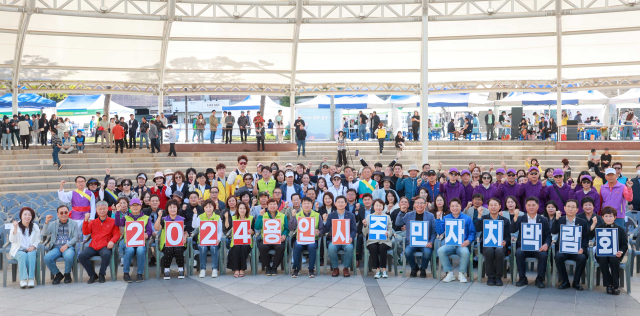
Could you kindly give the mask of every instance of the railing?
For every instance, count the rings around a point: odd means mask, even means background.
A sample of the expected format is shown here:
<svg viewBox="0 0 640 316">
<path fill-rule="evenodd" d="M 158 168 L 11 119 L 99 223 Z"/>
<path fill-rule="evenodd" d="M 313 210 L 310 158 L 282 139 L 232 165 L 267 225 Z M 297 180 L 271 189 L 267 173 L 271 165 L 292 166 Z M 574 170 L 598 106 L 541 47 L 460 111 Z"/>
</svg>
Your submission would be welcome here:
<svg viewBox="0 0 640 316">
<path fill-rule="evenodd" d="M 579 124 L 574 126 L 560 126 L 559 131 L 562 136 L 566 135 L 567 131 L 577 133 L 577 141 L 589 140 L 596 141 L 601 140 L 611 140 L 616 141 L 633 140 L 640 136 L 640 125 L 601 125 Z M 487 140 L 487 133 L 486 129 L 481 131 L 477 128 L 474 128 L 472 133 L 463 135 L 458 128 L 458 137 L 453 133 L 446 132 L 445 128 L 438 128 L 430 131 L 428 136 L 430 140 L 448 140 L 452 141 L 459 140 Z M 496 140 L 546 140 L 547 136 L 542 134 L 537 126 L 533 129 L 528 131 L 526 139 L 521 135 L 518 135 L 518 139 L 513 139 L 511 127 L 496 127 L 494 131 Z M 553 141 L 557 141 L 557 133 L 550 133 L 548 137 Z M 411 132 L 402 132 L 409 140 L 413 140 L 413 136 Z"/>
</svg>

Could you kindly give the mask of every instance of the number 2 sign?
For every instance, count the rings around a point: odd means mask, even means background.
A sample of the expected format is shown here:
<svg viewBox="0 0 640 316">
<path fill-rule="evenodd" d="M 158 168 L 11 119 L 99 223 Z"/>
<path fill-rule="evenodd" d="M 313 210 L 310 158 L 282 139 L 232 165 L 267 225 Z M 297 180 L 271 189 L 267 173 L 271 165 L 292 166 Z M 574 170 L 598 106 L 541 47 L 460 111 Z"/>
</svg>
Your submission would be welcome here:
<svg viewBox="0 0 640 316">
<path fill-rule="evenodd" d="M 144 231 L 145 233 L 144 221 L 125 221 L 126 241 L 126 247 L 138 247 L 145 246 L 145 240 Z"/>
<path fill-rule="evenodd" d="M 184 234 L 184 221 L 168 221 L 164 223 L 166 227 L 165 240 L 165 246 L 169 247 L 173 247 L 184 246 L 183 240 Z"/>
<path fill-rule="evenodd" d="M 199 245 L 204 246 L 216 246 L 219 244 L 221 237 L 221 231 L 219 228 L 221 227 L 219 221 L 200 221 L 200 241 Z"/>
</svg>

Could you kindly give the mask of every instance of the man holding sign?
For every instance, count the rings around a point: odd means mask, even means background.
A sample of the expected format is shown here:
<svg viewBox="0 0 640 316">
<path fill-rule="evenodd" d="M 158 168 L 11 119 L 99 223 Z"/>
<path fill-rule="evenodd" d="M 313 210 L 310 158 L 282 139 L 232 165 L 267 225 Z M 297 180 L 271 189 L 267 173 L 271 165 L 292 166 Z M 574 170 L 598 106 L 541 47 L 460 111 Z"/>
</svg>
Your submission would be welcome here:
<svg viewBox="0 0 640 316">
<path fill-rule="evenodd" d="M 527 285 L 528 281 L 526 277 L 526 263 L 525 259 L 528 257 L 533 257 L 538 259 L 538 271 L 535 283 L 538 288 L 545 288 L 544 279 L 546 272 L 546 265 L 548 254 L 548 248 L 551 243 L 551 236 L 548 219 L 538 214 L 539 204 L 537 197 L 528 197 L 525 204 L 526 210 L 526 215 L 521 217 L 518 210 L 517 221 L 511 222 L 510 229 L 511 233 L 519 232 L 519 236 L 517 240 L 516 260 L 519 275 L 519 279 L 515 285 L 519 287 Z M 524 251 L 521 249 L 523 244 L 531 243 L 532 241 L 541 244 L 538 251 Z M 521 229 L 523 223 L 526 224 L 540 224 L 542 229 L 531 232 Z"/>
<path fill-rule="evenodd" d="M 207 252 L 211 252 L 212 262 L 212 270 L 211 277 L 215 279 L 218 275 L 219 255 L 218 256 L 220 239 L 222 230 L 221 217 L 215 213 L 216 205 L 212 200 L 208 199 L 203 204 L 204 213 L 197 215 L 197 208 L 193 208 L 193 220 L 192 224 L 195 229 L 194 234 L 198 234 L 198 246 L 200 262 L 200 270 L 199 277 L 203 279 L 206 275 Z"/>
<path fill-rule="evenodd" d="M 126 207 L 115 214 L 115 222 L 117 227 L 124 227 L 124 234 L 126 247 L 124 253 L 123 274 L 124 272 L 123 280 L 128 283 L 134 282 L 129 274 L 131 261 L 135 253 L 137 260 L 137 275 L 136 282 L 143 282 L 144 263 L 146 259 L 146 253 L 145 240 L 152 235 L 152 226 L 149 216 L 145 215 L 141 212 L 141 202 L 137 197 L 130 201 L 130 212 L 128 215 Z"/>
<path fill-rule="evenodd" d="M 502 280 L 504 259 L 507 255 L 507 251 L 511 241 L 510 234 L 508 228 L 510 223 L 509 219 L 500 215 L 501 202 L 498 198 L 494 197 L 488 200 L 489 215 L 483 215 L 479 212 L 474 220 L 473 218 L 476 231 L 482 231 L 483 240 L 480 246 L 480 250 L 485 259 L 486 266 L 487 286 L 503 286 Z"/>
<path fill-rule="evenodd" d="M 576 290 L 580 291 L 584 290 L 580 283 L 581 277 L 584 272 L 586 265 L 588 249 L 588 235 L 590 230 L 586 220 L 576 217 L 578 209 L 578 200 L 569 199 L 566 202 L 564 209 L 566 216 L 561 216 L 560 212 L 556 212 L 556 219 L 551 228 L 551 234 L 559 234 L 558 241 L 556 244 L 556 249 L 555 261 L 561 283 L 559 284 L 558 289 L 566 289 L 570 287 L 565 262 L 567 260 L 573 260 L 577 263 L 572 285 Z M 593 228 L 595 228 L 596 221 L 593 221 Z"/>
<path fill-rule="evenodd" d="M 346 211 L 347 199 L 343 196 L 338 196 L 335 200 L 336 212 L 332 212 L 328 215 L 325 228 L 322 230 L 328 233 L 330 237 L 328 247 L 328 254 L 330 258 L 332 271 L 332 277 L 337 277 L 339 274 L 338 250 L 344 250 L 343 265 L 343 277 L 350 277 L 350 273 L 349 268 L 352 264 L 353 254 L 353 240 L 356 236 L 356 219 L 354 214 Z"/>
<path fill-rule="evenodd" d="M 624 228 L 619 226 L 615 223 L 617 215 L 616 209 L 610 206 L 606 206 L 601 211 L 604 224 L 596 227 L 597 252 L 596 258 L 600 266 L 602 272 L 603 284 L 606 288 L 606 294 L 619 295 L 619 269 L 620 263 L 625 254 L 628 249 L 628 242 L 627 235 Z M 617 229 L 617 239 L 614 238 L 615 233 L 606 232 L 601 229 Z M 600 251 L 601 248 L 613 249 L 610 254 L 605 255 L 599 254 L 606 251 Z"/>
<path fill-rule="evenodd" d="M 315 270 L 316 256 L 316 252 L 318 245 L 317 239 L 323 228 L 323 223 L 318 213 L 312 210 L 314 200 L 308 197 L 302 198 L 302 210 L 290 218 L 289 225 L 291 227 L 296 227 L 296 241 L 293 250 L 293 260 L 292 277 L 297 279 L 301 267 L 302 251 L 306 248 L 309 253 L 309 277 L 313 279 L 316 275 Z"/>
<path fill-rule="evenodd" d="M 266 268 L 266 276 L 277 276 L 277 269 L 284 257 L 285 243 L 286 238 L 289 233 L 288 222 L 286 215 L 278 211 L 279 201 L 275 198 L 270 198 L 267 203 L 268 211 L 262 210 L 255 224 L 255 231 L 261 231 L 262 241 L 259 245 L 260 259 L 262 266 Z M 270 262 L 269 251 L 275 250 L 273 258 L 273 263 Z M 280 227 L 276 226 L 278 221 Z"/>
<path fill-rule="evenodd" d="M 115 224 L 115 220 L 107 216 L 108 210 L 108 205 L 106 201 L 101 201 L 96 204 L 96 213 L 98 218 L 89 221 L 91 213 L 87 212 L 84 214 L 85 218 L 81 228 L 84 235 L 92 235 L 90 244 L 78 256 L 79 261 L 87 272 L 89 277 L 88 284 L 92 284 L 98 279 L 100 283 L 105 283 L 105 278 L 106 270 L 110 262 L 112 252 L 115 244 L 119 239 L 121 234 L 119 229 Z M 94 265 L 89 259 L 94 256 L 100 256 L 102 260 L 98 276 L 95 272 Z"/>
<path fill-rule="evenodd" d="M 419 269 L 421 278 L 426 278 L 426 270 L 431 259 L 431 255 L 433 250 L 433 244 L 436 238 L 435 217 L 430 213 L 425 211 L 427 204 L 426 198 L 418 197 L 414 202 L 414 211 L 407 213 L 407 209 L 400 211 L 396 219 L 396 226 L 405 226 L 407 231 L 406 238 L 405 257 L 411 268 L 411 272 L 410 277 L 416 277 Z M 420 268 L 418 268 L 414 255 L 417 251 L 422 253 L 422 259 Z"/>
<path fill-rule="evenodd" d="M 473 225 L 473 220 L 468 215 L 461 213 L 462 208 L 462 204 L 461 200 L 457 198 L 453 198 L 450 202 L 450 208 L 451 214 L 444 216 L 441 210 L 436 213 L 436 232 L 440 235 L 445 233 L 445 229 L 449 233 L 445 235 L 445 244 L 451 242 L 459 244 L 460 245 L 444 245 L 439 248 L 437 252 L 446 275 L 442 282 L 448 283 L 455 280 L 449 256 L 454 253 L 460 256 L 460 262 L 458 278 L 461 283 L 466 283 L 468 280 L 465 274 L 468 269 L 470 255 L 470 251 L 468 247 L 475 238 L 475 228 Z M 454 225 L 449 225 L 449 220 Z M 449 226 L 449 228 L 444 227 Z"/>
</svg>

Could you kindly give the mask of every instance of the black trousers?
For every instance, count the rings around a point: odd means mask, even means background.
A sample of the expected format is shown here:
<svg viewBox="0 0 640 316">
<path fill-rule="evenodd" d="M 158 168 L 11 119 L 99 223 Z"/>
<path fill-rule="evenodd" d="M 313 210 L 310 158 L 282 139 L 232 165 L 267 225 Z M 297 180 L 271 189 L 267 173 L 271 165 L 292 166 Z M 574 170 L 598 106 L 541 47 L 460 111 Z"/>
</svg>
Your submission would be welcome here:
<svg viewBox="0 0 640 316">
<path fill-rule="evenodd" d="M 90 247 L 85 248 L 77 257 L 87 273 L 90 277 L 95 275 L 95 271 L 93 263 L 89 259 L 94 256 L 100 256 L 102 260 L 100 266 L 99 274 L 105 276 L 108 265 L 109 267 L 112 252 L 113 251 L 105 246 L 98 251 Z"/>
<path fill-rule="evenodd" d="M 341 166 L 347 165 L 348 164 L 346 154 L 346 149 L 344 149 L 338 151 L 338 164 Z"/>
<path fill-rule="evenodd" d="M 516 252 L 516 257 L 518 272 L 520 277 L 526 277 L 526 263 L 525 259 L 529 257 L 536 258 L 538 259 L 537 270 L 537 277 L 544 280 L 546 272 L 548 252 L 546 251 L 523 251 L 519 247 Z"/>
<path fill-rule="evenodd" d="M 260 260 L 263 267 L 269 267 L 277 269 L 281 263 L 283 259 L 285 248 L 285 243 L 277 244 L 268 244 L 260 243 L 259 247 L 260 255 Z M 275 254 L 273 260 L 273 265 L 270 264 L 269 255 L 269 250 L 275 250 Z"/>
<path fill-rule="evenodd" d="M 156 149 L 159 154 L 160 152 L 160 148 L 158 142 L 158 138 L 152 138 L 151 141 L 151 147 L 152 153 L 155 153 Z"/>
<path fill-rule="evenodd" d="M 364 246 L 364 241 L 363 236 L 362 234 L 358 234 L 356 238 L 356 260 L 358 261 L 362 260 L 363 256 Z"/>
<path fill-rule="evenodd" d="M 124 146 L 125 148 L 129 148 L 129 145 L 127 139 L 127 133 L 125 133 L 123 138 Z"/>
<path fill-rule="evenodd" d="M 23 150 L 24 149 L 29 149 L 29 147 L 30 135 L 21 135 L 20 138 Z"/>
<path fill-rule="evenodd" d="M 611 286 L 615 289 L 619 288 L 619 274 L 620 258 L 616 257 L 596 257 L 597 260 L 600 266 L 600 269 L 602 273 L 603 283 L 605 287 Z"/>
<path fill-rule="evenodd" d="M 169 156 L 173 153 L 174 157 L 177 156 L 175 149 L 175 143 L 170 143 L 170 147 Z"/>
<path fill-rule="evenodd" d="M 412 126 L 412 128 L 413 140 L 415 141 L 419 140 L 419 125 L 417 126 Z"/>
<path fill-rule="evenodd" d="M 242 142 L 246 142 L 247 138 L 247 132 L 246 128 L 241 128 L 240 131 L 240 137 Z"/>
<path fill-rule="evenodd" d="M 384 143 L 385 139 L 378 139 L 379 145 L 379 150 L 381 154 L 384 148 Z"/>
<path fill-rule="evenodd" d="M 573 284 L 579 284 L 582 276 L 585 270 L 587 258 L 584 254 L 567 254 L 558 252 L 555 256 L 555 260 L 556 266 L 561 282 L 568 283 L 569 281 L 565 263 L 566 260 L 572 260 L 576 261 L 576 267 L 573 280 Z"/>
<path fill-rule="evenodd" d="M 118 148 L 120 148 L 120 153 L 123 153 L 123 149 L 126 143 L 124 139 L 116 139 L 115 142 L 115 153 L 119 152 L 118 151 Z"/>
<path fill-rule="evenodd" d="M 595 167 L 596 165 L 597 167 L 597 164 L 592 162 L 593 161 L 588 161 L 588 168 L 590 169 Z"/>
<path fill-rule="evenodd" d="M 129 141 L 128 148 L 135 148 L 136 146 L 136 130 L 129 130 L 129 134 L 128 132 L 129 137 Z"/>
<path fill-rule="evenodd" d="M 504 248 L 496 248 L 484 247 L 482 252 L 485 260 L 485 268 L 486 274 L 488 279 L 498 279 L 502 278 L 504 265 L 504 259 L 506 255 L 507 249 L 503 247 Z"/>
<path fill-rule="evenodd" d="M 264 151 L 265 150 L 264 137 L 262 136 L 258 137 L 256 137 L 257 143 L 257 150 L 259 151 L 261 150 L 260 147 L 262 143 L 262 151 Z"/>
<path fill-rule="evenodd" d="M 225 139 L 225 143 L 229 143 L 229 145 L 232 141 L 232 133 L 233 129 L 231 128 L 226 128 L 224 131 Z"/>
<path fill-rule="evenodd" d="M 170 268 L 172 262 L 175 257 L 178 267 L 184 268 L 185 257 L 184 254 L 186 247 L 180 247 L 182 246 L 174 247 L 167 247 L 165 246 L 162 251 L 163 253 L 163 264 L 164 268 Z"/>
<path fill-rule="evenodd" d="M 42 145 L 46 145 L 47 143 L 47 131 L 43 131 L 39 132 L 40 134 L 40 141 Z"/>
<path fill-rule="evenodd" d="M 387 251 L 391 248 L 387 245 L 382 243 L 374 243 L 368 245 L 367 248 L 370 253 L 369 258 L 370 268 L 375 269 L 381 268 L 380 269 L 386 268 L 387 262 Z"/>
</svg>

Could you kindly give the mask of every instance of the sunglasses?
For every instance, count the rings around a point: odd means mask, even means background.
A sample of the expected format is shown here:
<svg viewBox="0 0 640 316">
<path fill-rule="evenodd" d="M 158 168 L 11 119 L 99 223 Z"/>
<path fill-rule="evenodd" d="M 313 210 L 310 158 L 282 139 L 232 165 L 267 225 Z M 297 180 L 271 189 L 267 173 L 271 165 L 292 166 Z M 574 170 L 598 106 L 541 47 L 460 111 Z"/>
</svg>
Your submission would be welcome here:
<svg viewBox="0 0 640 316">
<path fill-rule="evenodd" d="M 530 175 L 538 175 L 538 173 L 534 172 L 535 173 L 530 173 Z"/>
<path fill-rule="evenodd" d="M 615 170 L 621 170 L 621 167 L 614 167 Z"/>
<path fill-rule="evenodd" d="M 580 183 L 584 184 L 591 184 L 591 181 L 585 180 Z"/>
<path fill-rule="evenodd" d="M 127 183 L 125 183 L 121 185 L 125 186 L 131 186 L 131 184 Z"/>
<path fill-rule="evenodd" d="M 482 179 L 489 179 L 489 180 L 492 178 L 488 177 L 482 177 Z"/>
<path fill-rule="evenodd" d="M 248 163 L 244 162 L 239 162 L 240 165 L 245 165 Z"/>
<path fill-rule="evenodd" d="M 451 176 L 458 176 L 458 173 L 450 173 Z"/>
<path fill-rule="evenodd" d="M 512 173 L 507 174 L 508 177 L 515 177 L 516 175 Z"/>
<path fill-rule="evenodd" d="M 175 179 L 182 179 L 182 176 L 175 176 Z"/>
<path fill-rule="evenodd" d="M 67 211 L 62 211 L 58 213 L 61 215 L 65 215 L 71 213 Z"/>
<path fill-rule="evenodd" d="M 555 178 L 561 178 L 564 176 L 560 175 L 556 175 L 556 176 L 553 177 Z"/>
</svg>

